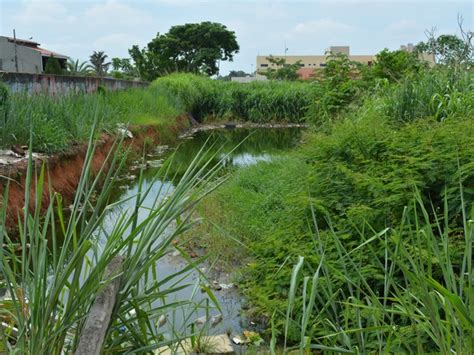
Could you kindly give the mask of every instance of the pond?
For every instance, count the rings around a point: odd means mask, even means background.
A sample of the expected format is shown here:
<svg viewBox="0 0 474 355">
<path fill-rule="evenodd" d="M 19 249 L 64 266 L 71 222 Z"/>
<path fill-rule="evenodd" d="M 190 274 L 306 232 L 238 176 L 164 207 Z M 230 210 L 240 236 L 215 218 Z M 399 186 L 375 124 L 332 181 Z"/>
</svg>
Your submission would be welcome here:
<svg viewBox="0 0 474 355">
<path fill-rule="evenodd" d="M 151 188 L 152 193 L 147 195 L 142 206 L 144 217 L 147 209 L 153 205 L 156 198 L 163 198 L 172 191 L 176 183 L 204 145 L 206 158 L 213 161 L 210 167 L 223 163 L 225 172 L 243 168 L 261 161 L 269 161 L 286 151 L 295 147 L 300 141 L 302 132 L 301 128 L 260 128 L 251 130 L 245 129 L 222 129 L 197 132 L 192 136 L 179 140 L 175 146 L 166 148 L 160 147 L 152 154 L 147 155 L 147 162 L 144 166 L 138 162 L 130 167 L 129 175 L 118 183 L 114 198 L 125 202 L 107 216 L 106 223 L 112 229 L 117 216 L 127 208 L 133 209 L 135 205 L 134 197 L 138 192 L 139 187 L 138 176 L 143 167 L 143 189 Z M 184 334 L 189 333 L 185 325 L 196 320 L 208 319 L 219 323 L 206 331 L 212 334 L 221 334 L 226 332 L 239 333 L 249 326 L 241 315 L 242 299 L 236 287 L 232 285 L 229 275 L 217 275 L 213 271 L 212 262 L 207 262 L 200 265 L 200 272 L 194 269 L 181 277 L 179 281 L 190 285 L 164 300 L 157 300 L 156 302 L 173 302 L 177 300 L 192 300 L 192 305 L 181 306 L 168 316 L 168 321 L 165 326 L 170 334 Z M 163 279 L 183 269 L 188 264 L 173 247 L 169 252 L 156 266 L 156 276 Z M 214 290 L 214 294 L 220 305 L 221 311 L 212 306 L 212 302 L 207 293 L 201 292 L 200 284 L 210 285 Z M 166 177 L 157 178 L 160 167 L 167 158 L 171 158 L 170 171 Z M 203 274 L 207 275 L 208 279 L 203 278 Z M 170 280 L 170 284 L 177 280 Z M 222 321 L 220 315 L 222 310 Z"/>
</svg>

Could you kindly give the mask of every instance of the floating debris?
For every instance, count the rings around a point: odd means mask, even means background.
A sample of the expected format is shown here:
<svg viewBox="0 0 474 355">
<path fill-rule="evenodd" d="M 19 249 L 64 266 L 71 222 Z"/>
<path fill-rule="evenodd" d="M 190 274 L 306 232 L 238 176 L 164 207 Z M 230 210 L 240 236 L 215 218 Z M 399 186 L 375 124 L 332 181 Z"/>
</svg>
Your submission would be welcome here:
<svg viewBox="0 0 474 355">
<path fill-rule="evenodd" d="M 157 159 L 159 160 L 151 160 L 147 161 L 147 165 L 153 168 L 157 168 L 161 166 L 163 164 L 163 160 L 161 159 Z"/>
</svg>

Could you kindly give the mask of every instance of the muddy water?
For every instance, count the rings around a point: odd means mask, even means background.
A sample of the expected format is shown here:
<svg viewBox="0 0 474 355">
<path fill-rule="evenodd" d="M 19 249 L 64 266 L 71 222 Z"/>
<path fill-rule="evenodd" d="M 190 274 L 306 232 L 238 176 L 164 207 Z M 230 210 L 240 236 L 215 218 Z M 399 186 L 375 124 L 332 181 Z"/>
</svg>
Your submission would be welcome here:
<svg viewBox="0 0 474 355">
<path fill-rule="evenodd" d="M 207 153 L 217 164 L 220 160 L 226 169 L 240 169 L 253 164 L 274 159 L 280 154 L 296 146 L 301 138 L 302 129 L 290 128 L 260 129 L 251 130 L 239 129 L 225 129 L 197 132 L 192 136 L 180 140 L 176 146 L 165 149 L 159 149 L 153 154 L 147 156 L 148 163 L 144 171 L 144 180 L 143 189 L 151 187 L 153 193 L 148 195 L 143 205 L 144 208 L 152 206 L 157 195 L 162 198 L 173 189 L 176 183 L 204 144 L 213 149 Z M 207 331 L 214 334 L 221 334 L 226 332 L 239 333 L 249 326 L 241 315 L 242 300 L 237 288 L 232 285 L 232 281 L 229 275 L 216 274 L 213 270 L 212 263 L 208 262 L 199 266 L 202 272 L 207 276 L 207 281 L 197 270 L 189 271 L 181 281 L 190 285 L 167 298 L 166 303 L 182 300 L 189 300 L 194 304 L 178 308 L 173 314 L 168 314 L 168 321 L 165 326 L 169 333 L 185 334 L 190 332 L 188 325 L 197 319 L 209 318 L 218 321 L 215 317 L 221 313 L 213 304 L 206 293 L 201 292 L 200 284 L 209 284 L 222 289 L 213 291 L 222 309 L 223 320 Z M 125 204 L 121 204 L 120 211 L 112 211 L 108 217 L 111 228 L 117 215 L 125 208 L 133 208 L 135 202 L 133 198 L 138 192 L 139 163 L 131 168 L 128 176 L 118 183 L 115 198 L 122 200 L 130 199 Z M 159 262 L 156 268 L 157 277 L 162 279 L 181 270 L 187 265 L 185 260 L 174 250 L 170 248 L 169 254 Z M 165 159 L 172 155 L 172 178 L 156 178 L 159 167 Z"/>
</svg>

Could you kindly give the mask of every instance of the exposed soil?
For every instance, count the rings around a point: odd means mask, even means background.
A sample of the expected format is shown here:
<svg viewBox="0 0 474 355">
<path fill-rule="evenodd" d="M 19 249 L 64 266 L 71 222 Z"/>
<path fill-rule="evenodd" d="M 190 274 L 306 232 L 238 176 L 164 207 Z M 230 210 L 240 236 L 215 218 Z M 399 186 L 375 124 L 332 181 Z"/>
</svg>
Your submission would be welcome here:
<svg viewBox="0 0 474 355">
<path fill-rule="evenodd" d="M 33 180 L 40 174 L 41 167 L 45 162 L 47 171 L 42 198 L 42 207 L 48 206 L 51 195 L 49 189 L 50 184 L 53 191 L 62 195 L 63 203 L 66 206 L 73 200 L 81 175 L 87 151 L 87 143 L 80 143 L 72 146 L 68 151 L 47 157 L 40 157 L 34 160 Z M 13 164 L 0 166 L 0 193 L 3 197 L 5 186 L 9 185 L 8 193 L 6 227 L 10 229 L 18 224 L 18 219 L 22 214 L 22 209 L 25 204 L 25 182 L 27 174 L 28 161 L 24 159 Z M 186 115 L 177 116 L 174 124 L 164 132 L 158 126 L 142 126 L 128 127 L 133 134 L 133 138 L 124 140 L 124 146 L 129 148 L 138 155 L 142 153 L 146 141 L 151 149 L 155 145 L 160 145 L 169 143 L 178 137 L 180 133 L 189 127 L 189 121 Z M 98 141 L 91 164 L 91 174 L 97 174 L 106 161 L 117 137 L 111 134 L 104 133 Z M 30 211 L 34 209 L 36 184 L 34 180 L 29 191 L 32 197 L 29 205 Z"/>
</svg>

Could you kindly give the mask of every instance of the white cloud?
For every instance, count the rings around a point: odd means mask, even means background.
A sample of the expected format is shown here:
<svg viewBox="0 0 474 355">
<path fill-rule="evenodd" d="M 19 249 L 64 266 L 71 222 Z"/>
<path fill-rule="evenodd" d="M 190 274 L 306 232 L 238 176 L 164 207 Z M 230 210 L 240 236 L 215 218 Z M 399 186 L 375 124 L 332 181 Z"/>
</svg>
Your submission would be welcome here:
<svg viewBox="0 0 474 355">
<path fill-rule="evenodd" d="M 116 33 L 97 38 L 93 43 L 93 48 L 96 50 L 105 50 L 113 55 L 117 52 L 122 52 L 136 44 L 139 44 L 140 46 L 144 45 L 143 41 L 139 38 L 133 35 L 128 34 L 124 33 Z"/>
<path fill-rule="evenodd" d="M 340 22 L 334 20 L 329 18 L 325 18 L 317 20 L 300 23 L 293 27 L 285 37 L 289 39 L 301 37 L 331 37 L 353 31 L 357 28 L 350 25 Z"/>
<path fill-rule="evenodd" d="M 90 24 L 107 26 L 112 24 L 122 26 L 141 26 L 149 24 L 152 22 L 152 17 L 147 13 L 131 6 L 114 0 L 109 0 L 102 4 L 95 5 L 85 11 L 85 15 L 86 19 L 86 23 Z"/>
<path fill-rule="evenodd" d="M 394 34 L 403 34 L 412 33 L 415 31 L 419 31 L 420 27 L 416 21 L 403 19 L 392 23 L 387 26 L 384 30 L 387 32 Z"/>
<path fill-rule="evenodd" d="M 15 20 L 22 24 L 33 25 L 67 23 L 72 23 L 76 21 L 78 17 L 71 15 L 69 15 L 65 6 L 61 2 L 54 0 L 43 0 L 37 1 L 25 1 L 22 8 L 17 15 L 13 16 Z"/>
</svg>

